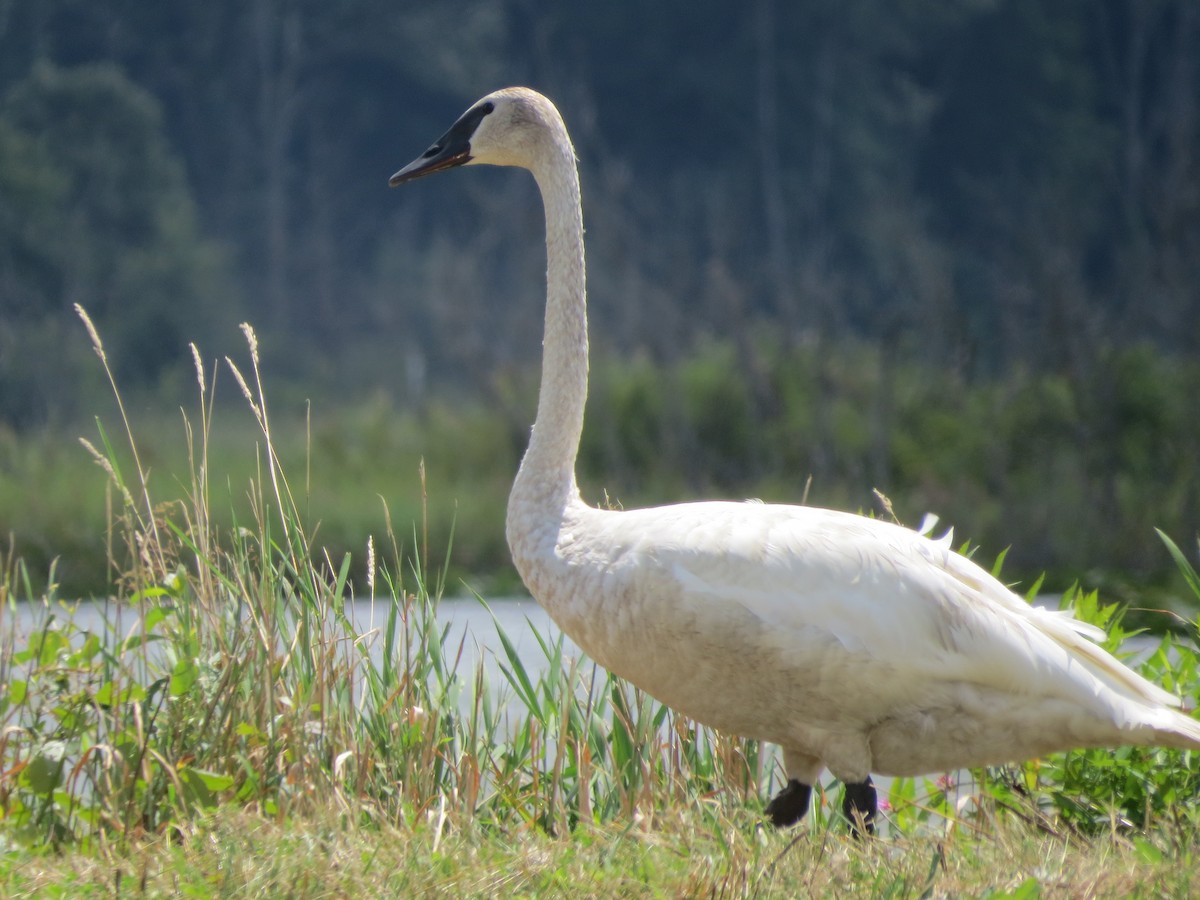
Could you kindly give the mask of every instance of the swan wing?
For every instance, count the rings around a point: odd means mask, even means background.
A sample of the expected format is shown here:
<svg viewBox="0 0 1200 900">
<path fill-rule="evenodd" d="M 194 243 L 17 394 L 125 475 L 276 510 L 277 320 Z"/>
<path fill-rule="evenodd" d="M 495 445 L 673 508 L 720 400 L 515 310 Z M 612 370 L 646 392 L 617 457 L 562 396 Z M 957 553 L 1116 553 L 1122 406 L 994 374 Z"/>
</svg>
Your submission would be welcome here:
<svg viewBox="0 0 1200 900">
<path fill-rule="evenodd" d="M 1180 700 L 1137 675 L 1092 641 L 1104 632 L 1065 613 L 1032 607 L 971 560 L 953 551 L 948 540 L 933 540 L 901 526 L 850 514 L 805 507 L 700 503 L 662 509 L 673 521 L 653 516 L 645 523 L 659 571 L 669 573 L 688 602 L 700 609 L 716 604 L 738 604 L 769 628 L 775 653 L 796 655 L 833 641 L 863 669 L 864 681 L 881 685 L 894 678 L 896 692 L 907 693 L 914 684 L 962 683 L 983 685 L 1030 696 L 1057 696 L 1083 702 L 1122 705 L 1109 691 L 1140 705 L 1180 706 Z"/>
</svg>

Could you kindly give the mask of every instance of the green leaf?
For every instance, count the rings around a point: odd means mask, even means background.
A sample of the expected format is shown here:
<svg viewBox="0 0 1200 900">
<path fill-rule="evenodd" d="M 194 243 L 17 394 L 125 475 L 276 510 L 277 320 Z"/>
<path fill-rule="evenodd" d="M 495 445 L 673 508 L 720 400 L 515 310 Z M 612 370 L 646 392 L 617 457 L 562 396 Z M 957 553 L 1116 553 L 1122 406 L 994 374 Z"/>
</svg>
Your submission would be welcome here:
<svg viewBox="0 0 1200 900">
<path fill-rule="evenodd" d="M 1041 896 L 1040 884 L 1037 878 L 1031 876 L 1019 885 L 1012 892 L 999 892 L 988 895 L 993 898 L 1007 898 L 1007 900 L 1038 900 Z"/>
<path fill-rule="evenodd" d="M 190 691 L 198 679 L 198 672 L 193 660 L 184 658 L 178 661 L 170 679 L 169 694 L 173 697 L 178 697 Z"/>
<path fill-rule="evenodd" d="M 123 641 L 120 646 L 120 652 L 125 653 L 147 644 L 153 643 L 158 641 L 165 640 L 162 636 L 154 634 L 139 634 L 132 635 Z"/>
<path fill-rule="evenodd" d="M 144 631 L 148 633 L 153 631 L 157 626 L 169 616 L 171 610 L 161 606 L 155 606 L 146 613 L 144 621 Z"/>
<path fill-rule="evenodd" d="M 43 666 L 49 666 L 57 662 L 60 651 L 69 647 L 69 641 L 57 630 L 46 630 L 30 641 L 30 649 L 36 653 L 39 664 Z"/>
<path fill-rule="evenodd" d="M 114 694 L 116 690 L 114 683 L 110 680 L 104 683 L 96 691 L 93 698 L 95 703 L 101 706 L 109 706 L 113 705 L 116 698 Z"/>
<path fill-rule="evenodd" d="M 135 592 L 129 598 L 131 603 L 137 603 L 143 601 L 156 599 L 170 596 L 169 592 L 166 588 L 159 586 L 151 586 Z"/>
<path fill-rule="evenodd" d="M 209 790 L 215 792 L 226 790 L 232 787 L 236 779 L 232 776 L 199 769 L 187 769 L 189 775 L 193 775 L 200 779 Z"/>
<path fill-rule="evenodd" d="M 991 571 L 992 576 L 996 578 L 1000 577 L 1004 562 L 1008 554 L 1011 547 L 1005 547 L 998 555 L 996 558 Z"/>
<path fill-rule="evenodd" d="M 95 634 L 88 632 L 82 646 L 71 655 L 71 661 L 73 664 L 80 665 L 88 663 L 101 653 L 103 648 L 99 637 Z"/>
<path fill-rule="evenodd" d="M 60 783 L 67 747 L 65 741 L 53 740 L 45 743 L 33 757 L 21 774 L 22 781 L 35 793 L 44 796 L 49 796 Z"/>
<path fill-rule="evenodd" d="M 1200 600 L 1200 576 L 1179 547 L 1165 532 L 1156 528 L 1156 532 L 1165 545 L 1187 583 L 1195 596 Z"/>
<path fill-rule="evenodd" d="M 1143 836 L 1135 836 L 1133 840 L 1134 846 L 1140 858 L 1145 862 L 1154 864 L 1163 861 L 1163 853 L 1146 838 Z"/>
<path fill-rule="evenodd" d="M 511 668 L 501 666 L 501 669 L 528 708 L 541 722 L 545 720 L 533 685 L 516 649 L 505 631 L 497 621 L 495 625 L 496 633 L 500 640 Z"/>
<path fill-rule="evenodd" d="M 177 773 L 183 788 L 182 797 L 187 804 L 209 808 L 216 805 L 216 796 L 208 781 L 199 770 L 184 768 Z M 211 775 L 213 773 L 203 773 Z"/>
</svg>

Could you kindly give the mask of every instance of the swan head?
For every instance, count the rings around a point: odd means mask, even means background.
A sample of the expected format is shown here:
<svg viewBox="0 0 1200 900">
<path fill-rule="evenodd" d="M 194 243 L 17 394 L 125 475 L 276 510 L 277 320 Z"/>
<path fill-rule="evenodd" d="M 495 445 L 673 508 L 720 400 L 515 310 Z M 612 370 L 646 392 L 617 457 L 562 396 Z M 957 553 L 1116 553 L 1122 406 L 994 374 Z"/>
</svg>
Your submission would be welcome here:
<svg viewBox="0 0 1200 900">
<path fill-rule="evenodd" d="M 389 178 L 389 185 L 393 187 L 426 175 L 462 165 L 481 164 L 516 166 L 533 169 L 547 156 L 563 149 L 572 152 L 561 117 L 552 103 L 542 95 L 528 88 L 507 88 L 488 95 L 473 104 L 426 152 Z"/>
</svg>

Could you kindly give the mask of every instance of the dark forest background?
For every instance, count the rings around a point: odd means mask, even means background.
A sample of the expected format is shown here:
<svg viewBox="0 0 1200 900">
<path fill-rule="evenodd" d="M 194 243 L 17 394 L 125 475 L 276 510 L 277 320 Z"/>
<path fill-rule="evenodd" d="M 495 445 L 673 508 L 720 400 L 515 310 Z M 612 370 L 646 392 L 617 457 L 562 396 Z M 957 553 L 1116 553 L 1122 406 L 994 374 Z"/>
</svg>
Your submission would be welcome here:
<svg viewBox="0 0 1200 900">
<path fill-rule="evenodd" d="M 91 311 L 125 386 L 170 405 L 192 388 L 190 340 L 210 359 L 239 351 L 238 321 L 254 322 L 282 396 L 328 396 L 335 407 L 373 397 L 399 416 L 474 395 L 506 416 L 505 442 L 520 450 L 539 348 L 543 259 L 540 206 L 529 178 L 485 170 L 389 192 L 386 177 L 423 150 L 476 97 L 507 84 L 530 84 L 556 100 L 573 134 L 583 173 L 597 398 L 582 464 L 640 496 L 791 483 L 793 502 L 811 473 L 819 500 L 866 507 L 871 486 L 902 495 L 909 518 L 935 505 L 977 536 L 1032 546 L 1025 563 L 1082 572 L 1089 559 L 1130 569 L 1167 566 L 1149 526 L 1164 525 L 1189 542 L 1197 526 L 1197 352 L 1200 324 L 1200 5 L 1190 0 L 922 0 L 546 3 L 524 0 L 146 3 L 142 0 L 0 0 L 0 427 L 11 439 L 69 425 L 93 411 L 104 390 L 71 304 Z M 646 467 L 665 458 L 684 484 L 645 485 Z M 1067 549 L 1054 550 L 1052 534 L 1078 528 Z M 0 526 L 20 531 L 21 510 L 6 509 Z M 793 379 L 802 377 L 813 397 L 793 403 Z M 1066 478 L 1079 482 L 1068 502 L 1053 491 Z M 985 499 L 1006 505 L 1008 516 L 982 514 Z"/>
</svg>

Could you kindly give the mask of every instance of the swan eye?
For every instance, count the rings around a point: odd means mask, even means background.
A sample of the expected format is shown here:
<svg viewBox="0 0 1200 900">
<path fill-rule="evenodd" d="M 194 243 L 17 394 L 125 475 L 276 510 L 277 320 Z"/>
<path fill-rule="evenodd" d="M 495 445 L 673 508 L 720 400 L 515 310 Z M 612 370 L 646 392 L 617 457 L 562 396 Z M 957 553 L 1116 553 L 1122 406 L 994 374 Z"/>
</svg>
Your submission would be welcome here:
<svg viewBox="0 0 1200 900">
<path fill-rule="evenodd" d="M 442 148 L 440 144 L 435 144 L 428 149 L 422 156 L 423 159 L 428 159 L 433 157 L 440 153 Z"/>
</svg>

